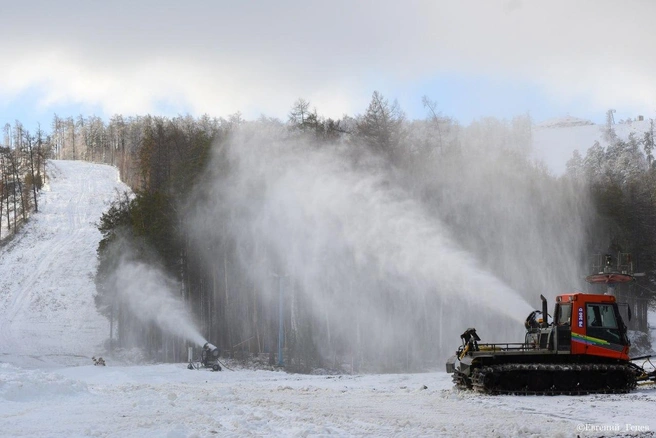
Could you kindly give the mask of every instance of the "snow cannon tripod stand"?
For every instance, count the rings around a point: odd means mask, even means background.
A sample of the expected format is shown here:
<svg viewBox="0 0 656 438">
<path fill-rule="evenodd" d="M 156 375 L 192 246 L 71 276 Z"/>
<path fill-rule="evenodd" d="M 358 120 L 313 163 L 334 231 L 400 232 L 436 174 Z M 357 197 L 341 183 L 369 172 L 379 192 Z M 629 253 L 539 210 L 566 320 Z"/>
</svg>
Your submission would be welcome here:
<svg viewBox="0 0 656 438">
<path fill-rule="evenodd" d="M 221 371 L 222 369 L 219 361 L 220 351 L 216 346 L 207 342 L 203 346 L 199 357 L 194 361 L 192 354 L 192 349 L 190 346 L 189 355 L 189 363 L 187 368 L 191 370 L 192 369 L 208 368 L 214 371 Z"/>
</svg>

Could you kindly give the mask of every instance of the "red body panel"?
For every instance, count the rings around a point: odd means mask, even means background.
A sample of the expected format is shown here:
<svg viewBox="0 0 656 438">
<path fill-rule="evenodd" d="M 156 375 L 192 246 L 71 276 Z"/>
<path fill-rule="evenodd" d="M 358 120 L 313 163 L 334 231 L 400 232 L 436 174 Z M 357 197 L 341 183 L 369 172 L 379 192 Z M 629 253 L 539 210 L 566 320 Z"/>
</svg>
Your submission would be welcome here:
<svg viewBox="0 0 656 438">
<path fill-rule="evenodd" d="M 607 304 L 616 307 L 616 300 L 614 296 L 608 295 L 598 295 L 579 293 L 566 294 L 559 295 L 556 300 L 558 304 L 571 304 L 571 354 L 597 356 L 623 360 L 629 360 L 629 346 L 602 339 L 590 332 L 589 319 L 593 315 L 587 315 L 587 304 Z M 621 319 L 618 313 L 617 317 Z"/>
</svg>

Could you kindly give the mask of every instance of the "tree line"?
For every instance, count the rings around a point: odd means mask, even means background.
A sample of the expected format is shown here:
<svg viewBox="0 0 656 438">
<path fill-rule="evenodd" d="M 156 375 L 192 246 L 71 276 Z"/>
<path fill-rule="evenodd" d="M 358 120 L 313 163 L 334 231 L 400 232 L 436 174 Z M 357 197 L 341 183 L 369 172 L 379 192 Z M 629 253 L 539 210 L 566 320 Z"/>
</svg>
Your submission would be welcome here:
<svg viewBox="0 0 656 438">
<path fill-rule="evenodd" d="M 125 252 L 121 242 L 128 241 L 138 257 L 157 264 L 180 283 L 180 295 L 193 312 L 203 334 L 231 357 L 267 353 L 272 363 L 277 352 L 280 317 L 279 289 L 284 288 L 285 299 L 283 304 L 284 350 L 289 368 L 301 370 L 349 365 L 354 369 L 394 369 L 425 366 L 443 356 L 442 345 L 425 348 L 444 324 L 427 312 L 390 340 L 374 327 L 365 327 L 365 322 L 345 321 L 318 303 L 317 294 L 358 304 L 357 294 L 373 288 L 380 299 L 381 319 L 412 321 L 417 302 L 405 300 L 396 286 L 391 287 L 366 268 L 355 274 L 349 266 L 325 266 L 325 279 L 317 291 L 308 291 L 300 279 L 284 271 L 291 269 L 260 235 L 253 236 L 247 225 L 254 220 L 247 211 L 250 206 L 231 203 L 231 188 L 240 165 L 232 159 L 228 150 L 237 138 L 267 149 L 296 144 L 299 153 L 337 148 L 355 168 L 374 167 L 374 172 L 386 172 L 405 190 L 427 206 L 442 202 L 431 197 L 434 172 L 442 167 L 467 166 L 465 144 L 485 150 L 472 139 L 498 130 L 498 137 L 492 140 L 500 155 L 507 148 L 529 165 L 530 120 L 526 115 L 510 121 L 484 120 L 467 130 L 438 111 L 436 103 L 424 98 L 427 115 L 426 120 L 408 120 L 398 104 L 375 92 L 364 114 L 336 119 L 322 117 L 304 98 L 294 102 L 286 121 L 264 117 L 246 122 L 239 113 L 228 118 L 152 117 L 134 118 L 125 130 L 107 129 L 113 132 L 139 132 L 137 143 L 126 137 L 109 143 L 121 146 L 117 152 L 94 152 L 96 157 L 114 158 L 123 180 L 130 181 L 136 196 L 118 199 L 99 224 L 104 236 L 99 249 L 98 306 L 116 325 L 117 346 L 142 345 L 156 357 L 172 360 L 185 359 L 184 340 L 173 338 L 154 326 L 140 323 L 125 306 L 116 300 L 109 280 L 116 266 L 116 252 Z M 191 225 L 188 212 L 216 204 L 227 206 L 213 211 L 210 222 Z M 447 313 L 438 292 L 427 298 L 436 312 Z M 258 184 L 248 194 L 256 200 L 264 199 L 266 189 Z M 63 145 L 62 152 L 72 154 L 72 146 Z M 219 188 L 207 185 L 207 180 L 218 181 Z M 339 254 L 352 259 L 352 249 Z M 449 336 L 443 335 L 444 346 L 451 344 Z M 75 150 L 80 154 L 85 148 L 78 144 Z M 393 357 L 399 350 L 403 359 Z M 403 177 L 394 176 L 402 169 Z M 367 156 L 375 157 L 373 165 Z"/>
<path fill-rule="evenodd" d="M 40 127 L 33 135 L 17 120 L 13 126 L 8 123 L 3 126 L 3 142 L 0 146 L 0 242 L 15 235 L 33 212 L 38 212 L 38 198 L 37 194 L 41 189 L 46 179 L 46 159 L 51 156 L 51 148 L 50 137 L 44 134 Z"/>
<path fill-rule="evenodd" d="M 422 295 L 422 306 L 407 295 L 392 274 L 371 283 L 377 271 L 369 266 L 357 273 L 347 261 L 358 256 L 349 248 L 339 248 L 340 262 L 326 267 L 325 282 L 310 293 L 294 270 L 262 238 L 245 225 L 252 217 L 247 205 L 230 201 L 240 164 L 229 155 L 237 137 L 243 144 L 257 140 L 264 149 L 293 144 L 299 157 L 311 151 L 335 150 L 355 169 L 367 167 L 386 175 L 382 190 L 399 190 L 418 204 L 426 215 L 445 225 L 452 239 L 476 257 L 482 268 L 495 274 L 532 303 L 540 293 L 566 292 L 585 287 L 580 274 L 591 271 L 590 256 L 598 252 L 628 252 L 635 255 L 636 270 L 645 272 L 630 289 L 620 291 L 634 309 L 633 329 L 646 330 L 646 310 L 653 300 L 652 286 L 656 275 L 654 214 L 656 206 L 653 155 L 653 130 L 640 138 L 619 139 L 610 121 L 605 128 L 609 146 L 592 145 L 585 157 L 575 152 L 564 176 L 555 176 L 531 158 L 532 122 L 528 114 L 508 120 L 486 118 L 464 126 L 440 112 L 436 102 L 424 97 L 425 119 L 409 120 L 398 105 L 375 91 L 364 113 L 335 119 L 323 117 L 306 99 L 296 100 L 284 121 L 264 116 L 248 122 L 238 113 L 225 118 L 199 117 L 113 116 L 107 122 L 97 117 L 53 118 L 50 135 L 38 134 L 28 142 L 23 134 L 21 148 L 29 154 L 28 145 L 48 153 L 34 156 L 85 160 L 113 165 L 135 193 L 119 195 L 98 224 L 104 238 L 99 244 L 96 304 L 111 321 L 115 348 L 142 347 L 156 360 L 184 361 L 186 341 L 164 333 L 155 325 L 140 322 L 129 308 L 117 301 L 109 280 L 121 253 L 131 251 L 135 258 L 156 264 L 180 285 L 178 294 L 194 315 L 202 333 L 230 357 L 267 353 L 273 363 L 277 349 L 281 311 L 283 320 L 283 342 L 287 367 L 303 371 L 319 367 L 350 368 L 354 370 L 398 370 L 440 365 L 438 360 L 455 348 L 459 327 L 450 327 L 455 314 L 462 321 L 474 319 L 494 325 L 494 317 L 478 304 L 445 298 L 436 284 L 433 293 Z M 358 291 L 374 288 L 383 319 L 405 321 L 404 334 L 387 343 L 377 328 L 365 328 L 357 319 L 342 321 L 316 297 L 332 297 L 356 307 Z M 2 190 L 5 208 L 11 204 L 14 223 L 32 186 L 26 184 L 9 199 Z M 217 203 L 224 206 L 207 222 L 189 224 L 190 212 Z M 267 196 L 265 184 L 244 188 L 256 204 Z M 45 160 L 37 161 L 33 181 L 43 179 Z M 288 299 L 279 307 L 278 292 L 282 286 Z M 13 139 L 8 151 L 15 151 L 19 144 Z"/>
<path fill-rule="evenodd" d="M 583 156 L 576 150 L 567 164 L 567 176 L 589 191 L 598 217 L 591 232 L 591 236 L 598 236 L 598 242 L 608 242 L 606 247 L 589 245 L 592 251 L 609 253 L 614 257 L 622 253 L 631 253 L 635 273 L 646 274 L 630 285 L 618 287 L 620 301 L 626 301 L 632 306 L 634 318 L 628 326 L 642 332 L 648 332 L 647 315 L 649 308 L 654 302 L 655 287 L 656 223 L 656 169 L 654 163 L 654 120 L 649 120 L 649 128 L 639 136 L 632 131 L 625 141 L 617 135 L 613 116 L 614 110 L 608 110 L 602 137 L 607 143 L 606 148 L 595 142 Z"/>
</svg>

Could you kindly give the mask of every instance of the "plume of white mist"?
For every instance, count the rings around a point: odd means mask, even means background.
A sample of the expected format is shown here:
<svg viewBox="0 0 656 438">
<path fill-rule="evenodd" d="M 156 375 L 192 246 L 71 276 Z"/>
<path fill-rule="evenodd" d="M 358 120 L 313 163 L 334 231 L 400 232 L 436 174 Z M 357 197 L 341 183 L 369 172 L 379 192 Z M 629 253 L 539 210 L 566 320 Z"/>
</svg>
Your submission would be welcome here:
<svg viewBox="0 0 656 438">
<path fill-rule="evenodd" d="M 161 270 L 142 262 L 133 261 L 123 258 L 119 263 L 113 274 L 113 283 L 119 300 L 128 306 L 134 316 L 144 323 L 154 323 L 165 332 L 171 335 L 178 336 L 196 344 L 201 347 L 206 341 L 194 325 L 191 315 L 183 302 L 175 295 L 176 283 L 165 275 Z"/>
<path fill-rule="evenodd" d="M 274 289 L 271 272 L 288 274 L 287 282 L 311 304 L 315 340 L 320 349 L 330 344 L 343 343 L 345 349 L 358 350 L 366 341 L 373 355 L 396 355 L 400 347 L 420 351 L 431 350 L 442 356 L 449 354 L 458 343 L 458 335 L 468 327 L 476 326 L 486 341 L 522 341 L 523 319 L 534 308 L 508 285 L 481 267 L 475 258 L 454 241 L 438 217 L 425 210 L 420 203 L 398 185 L 384 166 L 367 156 L 358 161 L 350 158 L 348 150 L 334 147 L 320 149 L 302 144 L 279 144 L 255 135 L 247 141 L 238 141 L 226 151 L 232 172 L 211 179 L 203 205 L 197 205 L 188 225 L 199 243 L 218 238 L 215 223 L 224 223 L 236 244 L 244 272 L 251 276 L 260 293 L 270 298 Z M 214 254 L 212 246 L 199 245 L 205 260 L 222 260 L 223 254 Z"/>
<path fill-rule="evenodd" d="M 521 321 L 531 307 L 522 297 L 493 275 L 481 268 L 476 260 L 453 241 L 438 218 L 432 217 L 407 193 L 390 185 L 381 169 L 354 169 L 344 165 L 339 158 L 329 153 L 317 151 L 310 154 L 285 157 L 286 163 L 281 163 L 272 157 L 267 158 L 269 163 L 284 169 L 281 174 L 268 180 L 268 190 L 260 216 L 256 221 L 257 228 L 268 241 L 283 254 L 290 269 L 294 266 L 304 266 L 303 275 L 309 283 L 318 282 L 326 273 L 325 263 L 319 262 L 336 246 L 343 245 L 351 250 L 355 269 L 364 268 L 372 262 L 377 268 L 376 276 L 386 278 L 387 283 L 410 294 L 436 293 L 446 297 L 465 297 L 505 317 Z"/>
<path fill-rule="evenodd" d="M 544 166 L 530 162 L 525 157 L 530 151 L 517 146 L 512 139 L 520 134 L 526 137 L 526 129 L 517 129 L 507 123 L 493 120 L 483 121 L 461 130 L 462 143 L 458 154 L 434 157 L 421 163 L 420 175 L 413 180 L 428 200 L 428 204 L 439 205 L 438 216 L 449 223 L 453 239 L 475 256 L 486 269 L 492 271 L 531 302 L 538 306 L 540 293 L 553 302 L 556 295 L 585 288 L 585 276 L 589 274 L 590 243 L 596 214 L 588 188 L 565 177 L 557 178 L 550 174 Z"/>
</svg>

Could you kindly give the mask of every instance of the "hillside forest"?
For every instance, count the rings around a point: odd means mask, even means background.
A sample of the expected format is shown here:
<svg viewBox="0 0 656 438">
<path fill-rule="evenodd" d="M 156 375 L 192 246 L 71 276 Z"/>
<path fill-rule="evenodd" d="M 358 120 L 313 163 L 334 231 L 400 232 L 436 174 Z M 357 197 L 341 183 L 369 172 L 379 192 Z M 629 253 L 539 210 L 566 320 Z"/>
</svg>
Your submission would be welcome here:
<svg viewBox="0 0 656 438">
<path fill-rule="evenodd" d="M 161 328 L 157 321 L 139 318 L 139 309 L 123 301 L 113 278 L 121 261 L 145 262 L 166 277 L 172 293 L 191 314 L 200 332 L 227 356 L 241 358 L 263 355 L 273 363 L 281 341 L 287 369 L 304 372 L 319 368 L 362 372 L 416 370 L 439 367 L 458 345 L 460 332 L 475 325 L 487 340 L 521 341 L 525 313 L 512 318 L 514 302 L 537 310 L 541 293 L 548 297 L 575 290 L 598 291 L 583 280 L 593 269 L 594 254 L 631 254 L 634 271 L 646 274 L 617 290 L 619 301 L 627 301 L 632 309 L 631 330 L 647 332 L 647 308 L 653 303 L 656 277 L 656 174 L 653 127 L 641 136 L 618 137 L 612 117 L 603 128 L 607 146 L 583 143 L 568 162 L 565 175 L 555 175 L 530 155 L 535 126 L 528 114 L 508 120 L 485 118 L 465 126 L 440 112 L 436 103 L 424 97 L 425 119 L 409 120 L 398 105 L 375 91 L 363 113 L 328 119 L 303 98 L 292 103 L 286 121 L 264 116 L 246 121 L 239 112 L 226 118 L 179 116 L 53 117 L 49 131 L 28 132 L 19 122 L 5 125 L 0 157 L 0 239 L 5 243 L 38 208 L 38 195 L 47 174 L 46 159 L 83 160 L 115 166 L 133 193 L 119 193 L 97 225 L 103 236 L 98 249 L 96 306 L 112 323 L 107 346 L 113 349 L 141 348 L 154 361 L 185 361 L 189 340 Z"/>
</svg>

